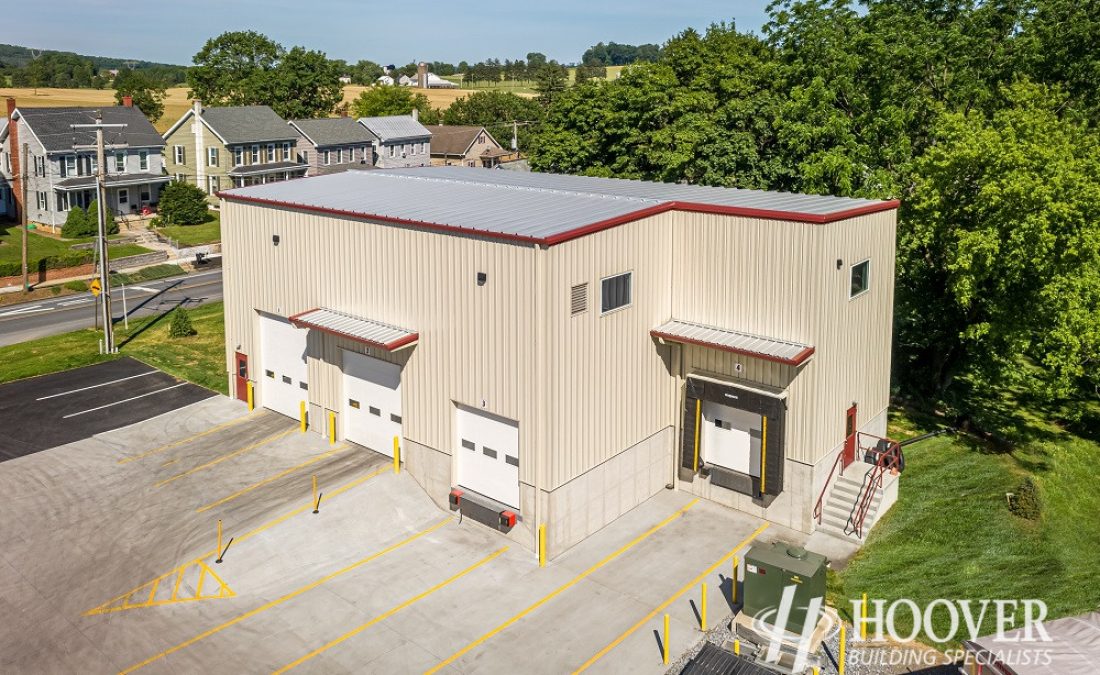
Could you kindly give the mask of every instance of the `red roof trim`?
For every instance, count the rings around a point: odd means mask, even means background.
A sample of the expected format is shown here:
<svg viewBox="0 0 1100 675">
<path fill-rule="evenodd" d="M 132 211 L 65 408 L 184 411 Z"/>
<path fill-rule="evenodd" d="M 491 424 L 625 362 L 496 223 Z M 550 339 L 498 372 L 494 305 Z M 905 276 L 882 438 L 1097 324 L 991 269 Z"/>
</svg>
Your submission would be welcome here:
<svg viewBox="0 0 1100 675">
<path fill-rule="evenodd" d="M 670 201 L 583 226 L 547 237 L 536 237 L 487 231 L 476 229 L 365 213 L 261 198 L 217 191 L 216 195 L 221 199 L 303 210 L 317 213 L 372 220 L 417 227 L 448 233 L 471 235 L 500 240 L 529 244 L 552 246 L 647 217 L 670 211 L 694 212 L 809 223 L 814 224 L 825 224 L 869 214 L 897 209 L 901 205 L 899 200 L 882 201 L 830 214 L 820 214 L 704 204 L 690 202 Z"/>
<path fill-rule="evenodd" d="M 409 335 L 387 343 L 383 343 L 365 339 L 361 337 L 326 327 L 320 326 L 300 318 L 320 308 L 314 308 L 291 316 L 287 318 L 293 325 L 299 328 L 309 328 L 340 337 L 342 337 L 388 351 L 393 351 L 417 341 L 419 337 L 419 333 L 413 333 Z"/>
<path fill-rule="evenodd" d="M 700 340 L 685 338 L 681 336 L 669 333 L 665 333 L 655 329 L 650 331 L 651 336 L 675 342 L 699 345 L 732 353 L 736 353 L 786 365 L 799 366 L 806 362 L 815 352 L 815 348 L 811 346 L 806 347 L 792 358 L 785 358 L 768 355 L 748 350 L 739 349 Z"/>
</svg>

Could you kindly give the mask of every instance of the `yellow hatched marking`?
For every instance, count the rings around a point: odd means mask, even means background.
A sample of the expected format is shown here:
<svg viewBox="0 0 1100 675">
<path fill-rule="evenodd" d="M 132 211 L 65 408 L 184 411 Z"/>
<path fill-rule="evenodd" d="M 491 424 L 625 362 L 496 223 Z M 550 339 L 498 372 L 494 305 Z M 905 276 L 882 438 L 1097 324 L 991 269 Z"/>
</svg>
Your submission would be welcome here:
<svg viewBox="0 0 1100 675">
<path fill-rule="evenodd" d="M 160 487 L 179 479 L 211 467 L 232 458 L 254 449 L 275 441 L 292 433 L 296 429 L 290 429 L 267 437 L 249 445 L 205 463 L 189 470 L 156 483 L 154 487 Z"/>
<path fill-rule="evenodd" d="M 280 675 L 315 657 L 319 654 L 359 634 L 413 604 L 472 572 L 496 558 L 509 549 L 505 546 L 470 566 L 426 590 L 414 596 L 329 642 L 281 668 L 273 672 L 273 675 Z"/>
<path fill-rule="evenodd" d="M 203 560 L 198 559 L 181 566 L 84 613 L 84 617 L 127 610 L 161 606 L 202 600 L 221 599 L 236 596 L 231 588 L 209 568 Z M 185 574 L 194 569 L 198 570 L 198 583 L 193 594 L 180 594 L 182 580 Z M 171 597 L 157 601 L 156 594 L 161 582 L 175 576 Z M 204 594 L 203 590 L 207 576 L 217 584 L 217 591 Z M 130 601 L 134 596 L 141 594 L 146 598 L 142 602 L 134 603 Z"/>
<path fill-rule="evenodd" d="M 682 516 L 697 503 L 699 499 L 694 499 L 686 505 L 601 560 L 583 572 L 512 617 L 467 645 L 429 670 L 425 671 L 425 675 L 430 675 L 439 671 L 533 612 L 543 605 L 575 585 L 673 521 Z"/>
<path fill-rule="evenodd" d="M 321 454 L 260 481 L 244 488 L 219 500 L 198 508 L 196 512 L 201 513 L 218 506 L 224 504 L 252 491 L 286 476 L 302 468 L 331 457 L 336 454 L 349 448 L 349 445 L 345 443 L 338 447 Z"/>
<path fill-rule="evenodd" d="M 766 522 L 721 558 L 697 576 L 682 587 L 657 607 L 614 640 L 574 671 L 572 675 L 577 675 L 591 666 L 620 644 L 627 638 L 669 606 L 678 598 L 699 584 L 717 568 L 723 564 L 767 529 L 769 526 Z M 733 579 L 734 588 L 737 580 Z"/>
<path fill-rule="evenodd" d="M 246 416 L 234 419 L 216 426 L 204 431 L 164 445 L 136 456 L 120 459 L 116 462 L 119 464 L 124 464 L 142 459 L 149 456 L 168 450 L 213 433 L 251 419 L 251 416 Z"/>
<path fill-rule="evenodd" d="M 405 538 L 390 546 L 345 567 L 337 570 L 291 592 L 203 632 L 194 637 L 150 657 L 120 672 L 120 675 L 125 675 L 181 650 L 223 630 L 316 588 L 331 580 L 365 565 L 442 527 L 452 521 L 448 516 L 429 527 Z"/>
</svg>

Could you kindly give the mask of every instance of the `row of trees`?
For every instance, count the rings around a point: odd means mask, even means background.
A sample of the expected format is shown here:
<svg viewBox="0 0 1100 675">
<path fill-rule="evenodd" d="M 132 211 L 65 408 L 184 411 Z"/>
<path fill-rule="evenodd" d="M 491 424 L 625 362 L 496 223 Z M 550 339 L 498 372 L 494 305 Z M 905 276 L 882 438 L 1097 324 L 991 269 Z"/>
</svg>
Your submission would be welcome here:
<svg viewBox="0 0 1100 675">
<path fill-rule="evenodd" d="M 867 0 L 859 12 L 842 0 L 780 0 L 773 3 L 763 36 L 741 33 L 727 25 L 715 25 L 703 34 L 688 30 L 666 43 L 656 63 L 635 65 L 614 81 L 588 81 L 558 93 L 535 137 L 531 165 L 539 170 L 903 200 L 899 216 L 894 364 L 903 391 L 962 406 L 976 393 L 991 395 L 1013 385 L 1050 400 L 1100 389 L 1100 93 L 1100 5 L 1066 0 L 1023 0 L 991 4 L 974 0 Z"/>
<path fill-rule="evenodd" d="M 600 42 L 584 52 L 581 63 L 587 66 L 619 66 L 642 62 L 656 62 L 660 55 L 660 47 L 655 44 L 631 45 L 612 42 L 606 43 Z"/>
</svg>

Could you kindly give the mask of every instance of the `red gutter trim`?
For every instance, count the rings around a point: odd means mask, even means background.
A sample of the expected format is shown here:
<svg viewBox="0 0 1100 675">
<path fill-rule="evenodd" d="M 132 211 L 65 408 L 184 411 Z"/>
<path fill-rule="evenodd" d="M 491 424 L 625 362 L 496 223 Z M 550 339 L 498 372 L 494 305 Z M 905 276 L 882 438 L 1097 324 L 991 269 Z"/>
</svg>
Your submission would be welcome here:
<svg viewBox="0 0 1100 675">
<path fill-rule="evenodd" d="M 650 331 L 651 336 L 675 342 L 692 344 L 717 349 L 723 351 L 745 355 L 772 362 L 793 366 L 799 366 L 806 362 L 815 352 L 815 348 L 811 346 L 806 347 L 792 358 L 785 358 L 773 356 L 747 350 L 739 349 L 700 340 L 692 339 L 669 333 L 665 333 L 655 329 Z"/>
<path fill-rule="evenodd" d="M 388 351 L 393 351 L 417 341 L 419 337 L 418 333 L 414 333 L 387 343 L 378 342 L 326 327 L 321 326 L 301 319 L 301 317 L 319 309 L 315 308 L 288 317 L 289 321 L 298 328 L 307 328 L 342 337 Z"/>
<path fill-rule="evenodd" d="M 689 202 L 670 201 L 583 226 L 547 237 L 536 237 L 487 231 L 476 229 L 316 206 L 235 194 L 217 191 L 216 196 L 226 200 L 295 209 L 330 215 L 385 222 L 416 227 L 453 234 L 461 234 L 534 245 L 552 246 L 647 217 L 670 211 L 694 212 L 816 224 L 825 224 L 869 214 L 897 209 L 901 205 L 899 200 L 882 201 L 830 214 L 820 214 L 704 204 Z"/>
</svg>

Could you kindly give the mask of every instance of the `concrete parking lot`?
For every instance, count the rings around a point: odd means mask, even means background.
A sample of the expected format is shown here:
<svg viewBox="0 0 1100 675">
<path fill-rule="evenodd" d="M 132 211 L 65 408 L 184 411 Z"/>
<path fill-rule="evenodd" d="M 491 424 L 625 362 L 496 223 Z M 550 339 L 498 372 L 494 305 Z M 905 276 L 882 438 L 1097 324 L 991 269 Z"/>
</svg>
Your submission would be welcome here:
<svg viewBox="0 0 1100 675">
<path fill-rule="evenodd" d="M 112 430 L 0 464 L 0 494 L 6 495 L 0 537 L 0 615 L 9 617 L 0 633 L 0 672 L 298 672 L 461 673 L 664 672 L 657 630 L 666 612 L 671 615 L 670 652 L 676 656 L 699 639 L 700 584 L 707 583 L 710 625 L 729 613 L 730 560 L 754 541 L 798 538 L 792 533 L 679 492 L 662 492 L 541 569 L 535 556 L 483 527 L 437 508 L 406 473 L 394 474 L 392 460 L 353 445 L 333 444 L 312 433 L 301 433 L 295 421 L 217 396 L 131 426 Z M 223 524 L 224 561 L 216 563 L 218 519 Z M 323 497 L 315 515 L 311 479 L 315 474 Z"/>
</svg>

